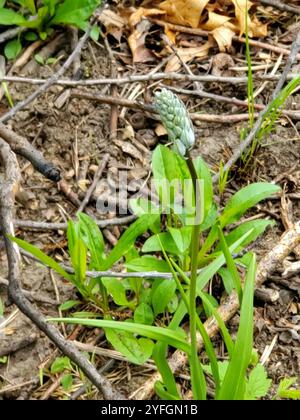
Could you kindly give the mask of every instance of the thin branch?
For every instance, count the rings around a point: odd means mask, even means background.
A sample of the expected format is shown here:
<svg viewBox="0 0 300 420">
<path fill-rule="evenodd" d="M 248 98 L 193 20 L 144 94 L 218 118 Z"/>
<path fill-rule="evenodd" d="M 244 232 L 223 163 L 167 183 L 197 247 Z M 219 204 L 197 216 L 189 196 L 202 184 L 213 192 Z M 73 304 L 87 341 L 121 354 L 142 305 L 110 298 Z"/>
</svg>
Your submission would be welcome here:
<svg viewBox="0 0 300 420">
<path fill-rule="evenodd" d="M 31 230 L 47 231 L 50 230 L 66 230 L 68 226 L 67 223 L 54 223 L 38 222 L 30 221 L 16 220 L 14 223 L 15 226 L 22 229 Z M 136 220 L 136 216 L 134 215 L 124 217 L 120 218 L 115 218 L 103 220 L 95 220 L 99 228 L 104 228 L 110 226 L 119 226 L 126 225 Z"/>
<path fill-rule="evenodd" d="M 89 202 L 91 197 L 95 190 L 99 181 L 102 176 L 103 172 L 105 169 L 108 163 L 110 156 L 109 154 L 105 154 L 103 157 L 101 164 L 98 168 L 95 174 L 93 181 L 91 185 L 87 191 L 85 196 L 79 207 L 78 212 L 83 212 L 85 208 Z"/>
<path fill-rule="evenodd" d="M 159 119 L 157 115 L 157 111 L 155 110 L 154 106 L 140 101 L 134 101 L 118 97 L 107 96 L 91 94 L 79 91 L 72 91 L 71 97 L 89 100 L 103 104 L 114 105 L 118 105 L 126 107 L 131 109 L 135 109 L 150 113 L 153 119 Z M 196 113 L 190 113 L 190 116 L 193 121 L 199 121 L 219 123 L 224 124 L 228 124 L 243 121 L 247 121 L 249 117 L 248 113 L 240 114 L 219 115 Z M 297 115 L 295 112 L 295 116 L 300 116 L 300 111 Z M 256 118 L 259 114 L 255 114 Z"/>
<path fill-rule="evenodd" d="M 268 6 L 271 6 L 280 10 L 290 12 L 296 14 L 300 14 L 300 7 L 293 6 L 286 4 L 281 1 L 277 0 L 261 0 L 256 3 L 261 3 Z"/>
<path fill-rule="evenodd" d="M 167 80 L 174 81 L 191 82 L 226 83 L 235 85 L 246 84 L 248 79 L 245 77 L 230 77 L 207 75 L 194 75 L 169 72 L 171 73 L 153 73 L 137 75 L 132 75 L 116 78 L 105 78 L 81 80 L 59 79 L 51 84 L 73 88 L 80 87 L 91 87 L 105 85 L 111 85 L 116 84 L 121 85 L 129 83 L 134 83 L 151 82 Z M 21 83 L 35 85 L 43 85 L 46 81 L 46 79 L 22 77 L 18 76 L 0 76 L 0 82 L 8 82 Z M 258 81 L 277 81 L 280 76 L 267 74 L 265 75 L 254 75 L 253 78 Z M 286 80 L 290 80 L 298 76 L 296 73 L 289 73 Z"/>
<path fill-rule="evenodd" d="M 113 389 L 110 383 L 104 376 L 100 375 L 92 364 L 77 349 L 74 345 L 64 339 L 58 330 L 52 325 L 47 322 L 43 317 L 28 301 L 22 292 L 19 282 L 20 274 L 20 254 L 17 245 L 13 243 L 9 240 L 8 235 L 14 235 L 13 220 L 13 216 L 14 196 L 19 184 L 20 178 L 20 174 L 17 161 L 15 156 L 7 143 L 0 139 L 0 158 L 4 166 L 5 176 L 1 186 L 0 199 L 0 225 L 4 237 L 8 261 L 9 272 L 8 276 L 9 280 L 9 296 L 19 309 L 42 331 L 56 344 L 59 349 L 75 363 L 79 366 L 79 367 L 97 388 L 101 390 L 106 399 L 123 399 L 124 397 Z"/>
<path fill-rule="evenodd" d="M 32 163 L 36 170 L 37 170 L 50 180 L 57 182 L 60 180 L 60 173 L 59 169 L 55 167 L 52 163 L 47 161 L 40 152 L 31 145 L 27 140 L 27 139 L 17 134 L 4 125 L 5 124 L 0 123 L 0 136 L 3 140 L 9 144 L 13 151 L 26 159 Z"/>
</svg>

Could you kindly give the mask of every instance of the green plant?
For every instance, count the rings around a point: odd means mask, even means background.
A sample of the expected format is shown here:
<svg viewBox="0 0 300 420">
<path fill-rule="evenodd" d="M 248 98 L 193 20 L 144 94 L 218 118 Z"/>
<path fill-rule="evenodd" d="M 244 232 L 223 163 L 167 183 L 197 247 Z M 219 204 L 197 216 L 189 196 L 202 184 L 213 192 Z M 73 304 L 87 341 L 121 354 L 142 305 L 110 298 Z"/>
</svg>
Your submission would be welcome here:
<svg viewBox="0 0 300 420">
<path fill-rule="evenodd" d="M 88 20 L 96 8 L 101 4 L 101 0 L 42 0 L 38 2 L 34 0 L 15 0 L 17 11 L 12 8 L 4 7 L 6 2 L 2 1 L 0 4 L 0 25 L 13 26 L 19 26 L 24 28 L 28 31 L 24 35 L 24 39 L 28 41 L 34 41 L 39 37 L 44 41 L 53 31 L 53 27 L 59 25 L 72 25 L 86 31 L 88 27 Z M 18 37 L 8 42 L 5 47 L 4 51 L 7 58 L 12 59 L 16 57 L 22 50 L 22 44 L 21 39 L 23 36 L 21 33 Z M 96 26 L 93 32 L 93 37 L 96 37 L 98 32 Z"/>
<path fill-rule="evenodd" d="M 78 215 L 78 222 L 70 221 L 67 233 L 69 252 L 74 274 L 70 274 L 57 263 L 35 247 L 17 238 L 10 238 L 20 246 L 33 254 L 42 262 L 73 283 L 85 300 L 100 308 L 101 313 L 78 312 L 65 319 L 51 319 L 56 322 L 65 322 L 103 328 L 108 341 L 132 363 L 143 363 L 152 356 L 162 377 L 156 385 L 156 392 L 162 399 L 181 399 L 175 379 L 166 357 L 169 346 L 184 351 L 189 357 L 193 395 L 195 399 L 207 399 L 205 376 L 209 369 L 215 382 L 215 399 L 243 399 L 250 393 L 249 384 L 253 387 L 253 376 L 257 372 L 252 368 L 253 302 L 256 263 L 254 255 L 246 252 L 242 258 L 234 259 L 233 254 L 242 251 L 273 222 L 261 220 L 245 223 L 228 231 L 230 224 L 240 220 L 243 214 L 258 202 L 281 190 L 278 186 L 266 183 L 258 183 L 247 186 L 232 196 L 223 209 L 218 209 L 213 200 L 213 188 L 210 170 L 202 158 L 193 159 L 190 152 L 195 139 L 192 125 L 183 103 L 169 91 L 163 90 L 157 95 L 156 106 L 174 144 L 174 151 L 160 144 L 152 155 L 152 170 L 156 192 L 159 198 L 158 204 L 144 199 L 131 200 L 131 207 L 139 217 L 121 237 L 116 246 L 107 254 L 101 232 L 92 219 L 82 213 Z M 228 294 L 235 288 L 241 301 L 240 324 L 236 341 L 232 339 L 217 310 L 219 303 L 217 298 L 208 293 L 207 285 L 215 277 L 220 277 Z M 214 315 L 220 328 L 228 353 L 228 361 L 226 368 L 218 362 L 216 352 L 203 324 L 204 320 Z M 123 279 L 106 277 L 104 274 L 96 278 L 86 276 L 86 270 L 104 271 L 109 269 L 124 258 L 129 278 Z M 196 336 L 197 330 L 202 336 L 209 364 L 203 367 L 198 356 Z M 190 342 L 181 324 L 188 314 L 190 322 Z M 79 302 L 70 300 L 61 309 L 73 309 Z M 126 310 L 126 320 L 116 320 Z M 142 272 L 140 277 L 132 276 L 134 272 Z M 142 235 L 147 232 L 149 237 L 145 240 Z M 241 276 L 241 270 L 245 275 L 245 282 Z"/>
</svg>

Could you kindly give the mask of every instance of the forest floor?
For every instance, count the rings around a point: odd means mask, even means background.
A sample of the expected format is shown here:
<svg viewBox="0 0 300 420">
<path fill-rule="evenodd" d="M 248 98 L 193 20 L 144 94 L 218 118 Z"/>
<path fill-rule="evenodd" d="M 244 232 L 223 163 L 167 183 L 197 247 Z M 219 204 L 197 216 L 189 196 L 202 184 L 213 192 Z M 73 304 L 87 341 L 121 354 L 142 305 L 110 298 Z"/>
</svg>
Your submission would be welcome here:
<svg viewBox="0 0 300 420">
<path fill-rule="evenodd" d="M 78 209 L 71 197 L 82 200 L 105 154 L 109 154 L 108 163 L 87 209 L 96 219 L 106 219 L 96 209 L 96 199 L 101 193 L 103 199 L 110 194 L 109 185 L 118 181 L 119 172 L 125 171 L 130 180 L 136 179 L 136 191 L 128 191 L 128 199 L 146 184 L 151 172 L 151 153 L 159 141 L 165 142 L 165 136 L 158 136 L 157 123 L 149 113 L 118 107 L 118 131 L 112 136 L 112 109 L 116 107 L 70 96 L 61 107 L 57 100 L 66 89 L 60 86 L 52 86 L 49 90 L 12 118 L 8 124 L 17 133 L 25 137 L 39 149 L 47 159 L 60 169 L 65 183 L 73 193 L 73 197 L 58 184 L 46 179 L 23 158 L 18 157 L 22 176 L 21 189 L 16 198 L 16 219 L 52 223 L 63 222 L 69 217 L 75 218 Z M 81 384 L 80 379 L 68 393 L 60 386 L 59 375 L 49 375 L 41 386 L 38 371 L 52 363 L 59 353 L 51 342 L 14 306 L 7 306 L 4 312 L 4 319 L 13 316 L 4 328 L 0 329 L 0 359 L 5 353 L 8 357 L 0 366 L 0 399 L 55 399 L 68 398 Z M 266 361 L 266 368 L 275 385 L 284 377 L 298 376 L 300 371 L 300 292 L 299 273 L 287 279 L 282 277 L 282 266 L 265 283 L 266 290 L 276 292 L 273 303 L 256 296 L 255 303 L 255 328 L 254 345 L 260 356 L 271 345 L 270 353 Z M 300 96 L 296 93 L 287 102 L 286 109 L 299 112 L 295 118 L 281 115 L 271 134 L 264 138 L 244 171 L 240 161 L 231 171 L 229 181 L 220 200 L 222 204 L 237 190 L 251 182 L 264 181 L 277 183 L 283 188 L 293 222 L 300 220 L 300 121 Z M 22 262 L 22 288 L 31 292 L 33 302 L 45 316 L 58 316 L 58 304 L 76 298 L 76 292 L 71 284 L 52 274 L 50 270 L 24 256 Z M 214 172 L 218 171 L 220 161 L 226 162 L 241 141 L 241 131 L 249 126 L 248 121 L 209 122 L 197 121 L 195 125 L 197 143 L 192 153 L 203 157 Z M 265 201 L 246 215 L 246 219 L 260 217 L 274 220 L 275 224 L 256 241 L 253 248 L 259 259 L 272 249 L 287 228 L 287 213 L 279 197 Z M 118 358 L 114 360 L 109 354 L 95 356 L 96 366 L 106 365 L 106 377 L 120 390 L 128 394 L 133 392 L 154 372 L 150 366 L 136 366 Z M 99 79 L 111 76 L 112 61 L 101 37 L 98 43 L 88 40 L 80 56 L 80 71 L 83 78 Z M 66 236 L 63 230 L 37 230 L 16 227 L 16 235 L 35 245 L 60 262 L 68 261 Z M 71 53 L 70 33 L 57 31 L 54 38 L 60 37 L 50 55 L 60 60 L 52 65 L 39 65 L 34 58 L 15 71 L 16 76 L 47 79 L 60 68 L 61 64 Z M 119 44 L 111 35 L 107 37 L 116 61 L 113 69 L 119 77 L 134 74 L 147 74 L 158 66 L 161 60 L 158 56 L 152 63 L 132 64 L 131 55 L 124 36 Z M 186 95 L 181 96 L 190 111 L 213 115 L 236 115 L 248 111 L 233 104 Z M 279 38 L 296 25 L 300 31 L 299 17 L 286 12 L 273 11 L 278 17 L 278 21 L 270 25 L 268 36 L 263 42 L 289 48 L 298 31 L 282 42 Z M 143 98 L 145 102 L 153 101 L 153 92 L 160 84 L 151 82 L 113 86 L 112 90 L 124 98 Z M 244 47 L 234 42 L 231 52 L 223 56 L 222 60 L 230 58 L 231 62 L 228 69 L 218 69 L 220 76 L 247 76 Z M 269 73 L 278 61 L 279 54 L 256 47 L 250 47 L 255 76 Z M 230 98 L 247 99 L 247 84 L 203 83 L 205 91 Z M 77 327 L 66 330 L 78 341 L 105 349 L 111 348 L 98 331 Z M 215 46 L 205 58 L 189 61 L 191 72 L 208 75 L 215 69 L 218 50 Z M 37 87 L 30 84 L 9 83 L 9 91 L 15 103 L 27 98 Z M 108 247 L 112 247 L 127 226 L 114 226 L 103 229 Z M 271 81 L 266 84 L 256 99 L 257 104 L 269 103 L 276 82 Z M 90 88 L 78 87 L 76 92 L 106 95 L 111 94 L 111 87 L 103 85 Z M 7 261 L 3 242 L 0 242 L 0 278 L 7 278 Z M 191 88 L 192 82 L 169 82 L 169 86 L 185 89 Z M 188 388 L 187 372 L 185 367 L 178 377 L 182 386 Z M 216 336 L 215 341 L 220 357 L 225 356 L 222 340 Z M 83 398 L 102 398 L 93 387 Z M 236 314 L 229 323 L 231 330 L 235 332 L 239 318 Z M 0 112 L 4 114 L 9 108 L 4 97 Z M 286 57 L 282 55 L 277 74 L 284 68 Z M 2 299 L 6 303 L 6 288 L 2 285 L 0 291 Z M 120 216 L 117 209 L 109 214 L 110 218 Z M 299 73 L 299 61 L 292 69 L 292 73 Z M 255 90 L 265 82 L 255 79 Z M 70 78 L 74 76 L 71 68 L 65 76 Z M 157 32 L 162 30 L 154 25 L 152 30 Z M 198 38 L 189 35 L 190 43 Z M 261 70 L 254 67 L 269 64 Z M 237 72 L 236 67 L 245 68 Z"/>
</svg>

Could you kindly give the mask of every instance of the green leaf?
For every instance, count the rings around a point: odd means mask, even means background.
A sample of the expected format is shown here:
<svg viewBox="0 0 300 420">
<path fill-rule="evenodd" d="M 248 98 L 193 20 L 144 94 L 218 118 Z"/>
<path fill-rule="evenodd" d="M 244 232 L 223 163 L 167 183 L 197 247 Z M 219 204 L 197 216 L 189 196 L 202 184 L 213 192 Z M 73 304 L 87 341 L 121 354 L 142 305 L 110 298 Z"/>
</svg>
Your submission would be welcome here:
<svg viewBox="0 0 300 420">
<path fill-rule="evenodd" d="M 130 362 L 137 364 L 143 364 L 151 357 L 154 346 L 154 344 L 152 340 L 144 338 L 136 339 L 133 334 L 127 332 L 119 331 L 115 331 L 111 329 L 105 329 L 106 338 L 116 350 L 123 354 Z"/>
<path fill-rule="evenodd" d="M 288 389 L 297 382 L 298 378 L 296 377 L 292 377 L 290 378 L 285 378 L 280 381 L 279 386 L 277 391 L 277 395 L 281 398 L 295 399 L 300 399 L 300 390 Z"/>
<path fill-rule="evenodd" d="M 134 315 L 134 321 L 137 323 L 148 325 L 152 325 L 154 321 L 154 315 L 151 307 L 147 304 L 143 302 L 139 304 L 135 310 Z"/>
<path fill-rule="evenodd" d="M 162 244 L 166 252 L 171 254 L 178 255 L 178 248 L 175 243 L 170 232 L 163 232 L 152 236 L 146 240 L 141 251 L 145 253 L 162 251 L 161 247 L 161 243 Z"/>
<path fill-rule="evenodd" d="M 220 380 L 221 384 L 225 376 L 229 363 L 228 361 L 221 361 L 223 362 L 218 361 L 218 367 Z M 202 365 L 202 367 L 206 374 L 213 375 L 211 365 Z"/>
<path fill-rule="evenodd" d="M 10 9 L 2 8 L 0 8 L 0 25 L 5 25 L 9 26 L 16 25 L 21 25 L 25 22 L 25 18 L 20 14 L 17 13 Z"/>
<path fill-rule="evenodd" d="M 170 345 L 187 353 L 190 353 L 190 346 L 187 341 L 185 333 L 182 330 L 178 331 L 179 330 L 174 331 L 169 329 L 128 322 L 115 321 L 107 320 L 99 320 L 71 318 L 51 318 L 47 321 L 54 322 L 62 322 L 72 324 L 76 324 L 88 326 L 98 328 L 106 328 L 113 329 L 119 331 L 125 331 L 133 333 L 156 340 L 164 342 Z"/>
<path fill-rule="evenodd" d="M 190 246 L 191 240 L 192 227 L 191 226 L 187 226 L 179 229 L 170 227 L 168 229 L 174 242 L 176 244 L 178 251 L 178 255 L 183 254 L 188 250 Z M 166 248 L 165 249 L 167 252 Z"/>
<path fill-rule="evenodd" d="M 267 183 L 261 182 L 263 183 L 255 183 L 251 184 L 240 190 L 232 197 L 231 197 L 223 211 L 223 212 L 220 218 L 221 228 L 240 219 L 243 214 L 250 208 L 257 204 L 259 202 L 274 194 L 278 193 L 282 189 L 278 186 L 273 184 Z"/>
<path fill-rule="evenodd" d="M 165 401 L 176 400 L 181 400 L 182 398 L 178 395 L 170 394 L 167 390 L 163 383 L 159 381 L 157 381 L 154 386 L 155 393 L 157 394 L 159 398 Z"/>
<path fill-rule="evenodd" d="M 90 269 L 101 270 L 102 264 L 104 257 L 105 244 L 102 233 L 96 223 L 92 218 L 87 215 L 83 213 L 77 214 L 79 221 L 79 228 L 82 239 L 89 250 L 91 254 L 91 262 Z"/>
<path fill-rule="evenodd" d="M 67 273 L 56 261 L 49 257 L 38 248 L 18 238 L 8 235 L 9 239 L 14 242 L 23 249 L 28 252 L 34 256 L 41 262 L 52 269 L 58 274 L 70 281 L 73 282 L 73 276 Z"/>
<path fill-rule="evenodd" d="M 245 396 L 244 399 L 247 400 L 255 400 L 260 398 L 266 396 L 269 390 L 272 383 L 272 379 L 268 379 L 266 370 L 263 365 L 257 364 L 250 373 L 246 386 Z"/>
<path fill-rule="evenodd" d="M 26 32 L 25 37 L 24 35 L 25 40 L 30 41 L 32 42 L 37 40 L 38 38 L 37 34 L 35 32 L 29 31 L 30 32 Z"/>
<path fill-rule="evenodd" d="M 35 54 L 34 59 L 35 57 L 35 61 L 39 64 L 43 66 L 44 64 L 45 66 L 45 62 L 43 58 L 40 54 Z"/>
<path fill-rule="evenodd" d="M 130 306 L 130 304 L 127 299 L 126 296 L 126 289 L 123 283 L 119 280 L 115 278 L 104 278 L 103 276 L 102 280 L 103 284 L 105 287 L 108 293 L 112 296 L 115 303 L 120 306 Z"/>
<path fill-rule="evenodd" d="M 157 220 L 160 217 L 156 215 L 145 215 L 142 216 L 130 226 L 122 236 L 114 248 L 105 260 L 103 261 L 102 270 L 107 270 L 110 268 L 127 253 L 134 244 L 138 236 L 139 236 L 146 232 Z"/>
<path fill-rule="evenodd" d="M 223 283 L 225 289 L 227 294 L 230 295 L 232 291 L 234 288 L 234 283 L 231 275 L 229 270 L 226 268 L 223 267 L 218 270 L 218 274 L 221 276 Z"/>
<path fill-rule="evenodd" d="M 140 217 L 141 216 L 149 214 L 155 214 L 159 215 L 160 214 L 160 210 L 158 206 L 150 200 L 142 198 L 138 198 L 136 199 L 130 199 L 129 202 L 130 209 L 135 215 Z"/>
<path fill-rule="evenodd" d="M 254 253 L 248 270 L 246 278 L 240 314 L 240 323 L 232 357 L 229 364 L 225 377 L 217 397 L 218 400 L 241 400 L 245 397 L 246 381 L 246 372 L 251 360 L 253 344 L 253 308 L 254 290 L 256 270 L 256 261 Z"/>
<path fill-rule="evenodd" d="M 252 221 L 246 222 L 234 229 L 228 234 L 225 236 L 226 242 L 229 246 L 233 243 L 247 232 L 251 231 L 251 233 L 236 251 L 238 253 L 249 244 L 254 241 L 265 231 L 268 226 L 272 226 L 276 223 L 271 220 L 266 220 L 258 219 Z M 215 250 L 216 252 L 220 251 L 221 247 L 219 243 Z"/>
<path fill-rule="evenodd" d="M 167 347 L 165 343 L 158 342 L 155 345 L 152 356 L 156 366 L 163 380 L 163 385 L 162 383 L 163 388 L 167 390 L 168 393 L 175 396 L 180 399 L 181 397 L 177 388 L 176 381 L 173 373 L 169 365 L 167 357 Z M 155 390 L 162 399 L 162 394 L 160 391 L 159 383 L 156 382 Z"/>
<path fill-rule="evenodd" d="M 135 259 L 130 261 L 130 262 L 125 264 L 125 265 L 130 271 L 139 272 L 155 271 L 160 272 L 168 272 L 169 270 L 168 264 L 166 262 L 155 257 L 146 255 Z"/>
<path fill-rule="evenodd" d="M 160 198 L 163 207 L 168 207 L 173 204 L 175 200 L 175 196 L 179 188 L 180 182 L 180 176 L 179 172 L 177 168 L 177 161 L 176 154 L 165 146 L 159 145 L 153 153 L 152 158 L 152 165 L 153 177 L 157 192 Z"/>
<path fill-rule="evenodd" d="M 219 305 L 217 300 L 211 295 L 208 293 L 204 292 L 203 291 L 201 296 L 204 295 L 208 301 L 209 301 L 211 306 L 207 305 L 207 304 L 204 300 L 203 302 L 203 306 L 205 313 L 206 317 L 209 318 L 213 315 L 213 313 L 211 309 L 211 307 L 216 308 L 218 308 Z"/>
<path fill-rule="evenodd" d="M 59 310 L 64 311 L 66 311 L 73 308 L 74 307 L 80 304 L 82 302 L 73 300 L 69 300 L 65 302 L 59 306 Z"/>
<path fill-rule="evenodd" d="M 161 281 L 159 285 L 157 286 L 152 294 L 152 304 L 154 311 L 155 316 L 156 316 L 161 313 L 163 313 L 165 309 L 171 300 L 174 296 L 176 289 L 176 284 L 174 280 L 172 279 L 166 279 Z"/>
<path fill-rule="evenodd" d="M 87 262 L 86 260 L 87 258 L 86 247 L 84 243 L 81 239 L 78 239 L 75 243 L 73 251 L 71 255 L 72 266 L 74 270 L 76 279 L 78 283 L 83 284 L 86 278 L 86 266 Z"/>
<path fill-rule="evenodd" d="M 65 24 L 78 26 L 79 28 L 86 29 L 86 22 L 90 17 L 96 8 L 101 4 L 101 0 L 65 0 L 63 3 L 58 5 L 55 15 L 50 24 Z"/>
<path fill-rule="evenodd" d="M 97 42 L 99 39 L 101 31 L 98 25 L 94 25 L 92 28 L 91 33 L 90 31 L 90 36 L 93 41 Z"/>
<path fill-rule="evenodd" d="M 67 391 L 72 387 L 73 383 L 73 378 L 72 374 L 65 374 L 61 379 L 61 384 L 64 390 Z"/>
<path fill-rule="evenodd" d="M 50 370 L 52 374 L 60 373 L 64 371 L 65 370 L 72 370 L 72 368 L 70 360 L 68 357 L 64 356 L 65 357 L 59 357 L 55 359 L 51 366 Z"/>
<path fill-rule="evenodd" d="M 205 161 L 200 157 L 199 157 L 193 161 L 198 177 L 198 178 L 203 180 L 204 194 L 204 219 L 209 213 L 212 205 L 213 193 L 213 187 L 211 173 L 209 168 Z"/>
<path fill-rule="evenodd" d="M 4 308 L 3 303 L 1 297 L 0 300 L 0 318 L 2 318 L 4 314 Z"/>
<path fill-rule="evenodd" d="M 7 42 L 5 46 L 4 51 L 6 58 L 10 60 L 14 59 L 19 55 L 22 50 L 22 45 L 19 39 L 14 39 L 14 40 Z"/>
</svg>

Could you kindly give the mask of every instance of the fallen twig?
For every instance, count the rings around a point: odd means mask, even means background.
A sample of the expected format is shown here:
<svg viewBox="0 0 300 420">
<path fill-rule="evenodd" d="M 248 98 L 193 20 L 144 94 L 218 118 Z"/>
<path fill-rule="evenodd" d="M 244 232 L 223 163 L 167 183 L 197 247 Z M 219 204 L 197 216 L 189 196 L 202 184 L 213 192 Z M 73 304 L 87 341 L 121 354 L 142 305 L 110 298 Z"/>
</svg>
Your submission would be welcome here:
<svg viewBox="0 0 300 420">
<path fill-rule="evenodd" d="M 280 10 L 290 12 L 296 14 L 300 14 L 300 7 L 292 6 L 282 2 L 283 1 L 275 0 L 261 0 L 257 3 L 261 3 L 266 5 L 271 6 Z"/>
<path fill-rule="evenodd" d="M 4 237 L 8 261 L 9 272 L 8 276 L 9 280 L 9 296 L 19 309 L 42 331 L 59 347 L 61 351 L 79 366 L 79 367 L 97 388 L 102 391 L 105 399 L 120 399 L 125 398 L 121 394 L 115 391 L 108 380 L 97 372 L 95 368 L 70 342 L 66 341 L 55 327 L 47 322 L 43 317 L 28 301 L 22 292 L 19 282 L 20 272 L 20 255 L 18 246 L 9 240 L 8 235 L 14 235 L 13 220 L 13 210 L 15 193 L 18 187 L 20 179 L 20 173 L 18 167 L 18 163 L 15 156 L 7 143 L 0 139 L 0 158 L 4 166 L 5 176 L 1 186 L 0 199 L 0 225 Z"/>
<path fill-rule="evenodd" d="M 72 91 L 71 97 L 89 100 L 103 104 L 114 105 L 118 105 L 126 107 L 131 109 L 135 109 L 150 113 L 153 119 L 158 119 L 156 110 L 153 105 L 147 104 L 140 101 L 134 101 L 117 97 L 98 95 L 96 95 L 79 91 Z M 190 116 L 193 121 L 200 121 L 227 124 L 246 121 L 250 118 L 248 113 L 241 114 L 217 115 L 198 113 L 190 113 Z M 255 114 L 256 118 L 259 114 Z M 299 119 L 300 117 L 300 111 L 299 113 Z"/>
<path fill-rule="evenodd" d="M 300 242 L 300 222 L 294 225 L 294 228 L 284 233 L 277 244 L 266 256 L 261 259 L 258 266 L 256 278 L 256 287 L 260 287 L 265 281 L 276 269 Z M 219 308 L 218 311 L 224 322 L 226 322 L 233 317 L 239 307 L 239 303 L 237 295 L 234 291 Z M 159 374 L 155 373 L 144 383 L 142 387 L 135 391 L 130 397 L 131 399 L 144 400 L 150 399 L 153 394 L 155 382 L 161 379 Z M 169 359 L 168 362 L 173 373 L 183 368 L 187 362 L 187 355 L 177 349 Z M 219 330 L 217 321 L 212 317 L 207 320 L 204 325 L 209 336 L 212 337 L 216 335 Z M 198 347 L 200 351 L 203 347 L 203 342 L 200 333 L 198 336 Z"/>
<path fill-rule="evenodd" d="M 134 75 L 116 78 L 106 78 L 81 80 L 60 79 L 56 80 L 53 85 L 63 86 L 72 88 L 81 87 L 89 87 L 105 85 L 111 85 L 116 84 L 121 85 L 131 83 L 153 82 L 167 80 L 174 81 L 191 82 L 226 83 L 235 85 L 246 84 L 248 79 L 247 77 L 231 77 L 207 75 L 194 75 L 170 72 L 171 73 L 151 73 L 138 75 Z M 0 82 L 8 82 L 21 83 L 35 85 L 43 85 L 46 81 L 46 79 L 32 78 L 16 76 L 0 76 Z M 259 81 L 276 81 L 281 77 L 278 75 L 265 74 L 267 75 L 253 75 L 253 79 Z M 290 80 L 298 76 L 296 73 L 289 73 L 286 80 Z"/>
<path fill-rule="evenodd" d="M 91 197 L 94 192 L 101 177 L 108 163 L 110 156 L 109 154 L 105 154 L 103 157 L 101 164 L 98 168 L 95 174 L 93 181 L 91 185 L 88 189 L 84 198 L 79 207 L 78 212 L 82 212 L 85 208 L 86 206 L 89 202 Z"/>
<path fill-rule="evenodd" d="M 0 136 L 3 140 L 9 144 L 13 151 L 26 159 L 31 162 L 34 167 L 41 173 L 46 177 L 51 180 L 57 182 L 60 180 L 60 172 L 52 163 L 47 161 L 40 152 L 31 145 L 27 140 L 27 139 L 17 134 L 4 125 L 5 124 L 0 123 Z"/>
<path fill-rule="evenodd" d="M 46 231 L 51 230 L 66 230 L 68 226 L 67 223 L 54 223 L 38 222 L 30 221 L 16 220 L 14 223 L 15 226 L 22 229 Z M 110 226 L 119 226 L 126 225 L 136 220 L 136 215 L 124 216 L 126 217 L 108 219 L 102 220 L 94 220 L 100 228 L 104 228 Z"/>
</svg>

